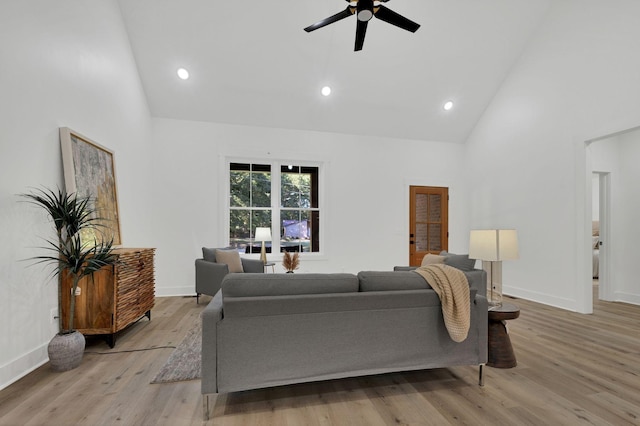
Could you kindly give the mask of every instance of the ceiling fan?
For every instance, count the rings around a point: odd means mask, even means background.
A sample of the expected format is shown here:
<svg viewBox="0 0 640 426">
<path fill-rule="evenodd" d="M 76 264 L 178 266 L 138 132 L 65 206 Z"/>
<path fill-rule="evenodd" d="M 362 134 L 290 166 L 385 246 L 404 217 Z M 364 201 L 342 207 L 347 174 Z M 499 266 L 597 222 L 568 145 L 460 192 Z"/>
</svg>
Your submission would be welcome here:
<svg viewBox="0 0 640 426">
<path fill-rule="evenodd" d="M 402 16 L 381 4 L 390 0 L 346 0 L 349 4 L 346 9 L 336 14 L 304 28 L 305 32 L 310 32 L 328 25 L 348 17 L 355 13 L 357 16 L 357 21 L 355 47 L 354 51 L 362 50 L 364 42 L 368 21 L 374 16 L 379 19 L 393 25 L 411 32 L 416 32 L 420 25 Z"/>
</svg>

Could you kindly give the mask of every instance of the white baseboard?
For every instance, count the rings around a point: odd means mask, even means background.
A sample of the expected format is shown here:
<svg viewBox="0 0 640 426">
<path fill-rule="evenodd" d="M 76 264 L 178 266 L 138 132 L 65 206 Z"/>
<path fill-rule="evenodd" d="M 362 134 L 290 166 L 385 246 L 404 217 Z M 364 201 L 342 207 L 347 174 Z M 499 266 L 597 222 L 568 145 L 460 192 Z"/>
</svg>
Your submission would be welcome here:
<svg viewBox="0 0 640 426">
<path fill-rule="evenodd" d="M 636 305 L 640 305 L 640 295 L 636 294 L 632 294 L 623 292 L 616 292 L 614 293 L 615 301 L 633 304 Z"/>
<path fill-rule="evenodd" d="M 555 307 L 576 312 L 578 311 L 577 306 L 577 301 L 572 299 L 562 298 L 546 294 L 519 288 L 509 287 L 504 286 L 503 289 L 503 294 L 514 297 L 517 297 Z"/>
<path fill-rule="evenodd" d="M 48 342 L 11 361 L 4 365 L 0 366 L 0 391 L 30 373 L 44 364 L 48 362 L 48 355 L 47 350 Z"/>
<path fill-rule="evenodd" d="M 176 287 L 155 287 L 155 293 L 156 297 L 182 296 L 190 296 L 196 294 L 193 284 L 188 286 Z"/>
</svg>

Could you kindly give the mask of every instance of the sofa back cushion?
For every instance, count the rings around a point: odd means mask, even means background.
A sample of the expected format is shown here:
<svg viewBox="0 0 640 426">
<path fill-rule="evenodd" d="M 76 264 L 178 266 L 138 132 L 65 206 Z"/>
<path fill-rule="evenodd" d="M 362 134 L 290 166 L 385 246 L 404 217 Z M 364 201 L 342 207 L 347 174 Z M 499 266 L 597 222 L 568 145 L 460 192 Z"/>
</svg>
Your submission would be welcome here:
<svg viewBox="0 0 640 426">
<path fill-rule="evenodd" d="M 475 267 L 476 259 L 470 259 L 468 254 L 455 254 L 444 251 L 440 252 L 440 256 L 444 256 L 444 262 L 446 265 L 454 267 L 463 271 L 473 271 Z"/>
<path fill-rule="evenodd" d="M 285 295 L 318 294 L 358 292 L 358 279 L 355 275 L 343 273 L 329 274 L 312 274 L 230 274 L 225 277 L 222 283 L 222 290 L 223 298 L 232 297 L 280 296 Z"/>
<path fill-rule="evenodd" d="M 217 250 L 216 248 L 212 248 L 202 247 L 203 256 L 203 260 L 211 262 L 216 262 L 215 250 Z"/>
<path fill-rule="evenodd" d="M 359 287 L 360 292 L 377 291 L 412 290 L 427 289 L 431 288 L 424 278 L 415 272 L 407 271 L 363 271 L 358 273 Z"/>
</svg>

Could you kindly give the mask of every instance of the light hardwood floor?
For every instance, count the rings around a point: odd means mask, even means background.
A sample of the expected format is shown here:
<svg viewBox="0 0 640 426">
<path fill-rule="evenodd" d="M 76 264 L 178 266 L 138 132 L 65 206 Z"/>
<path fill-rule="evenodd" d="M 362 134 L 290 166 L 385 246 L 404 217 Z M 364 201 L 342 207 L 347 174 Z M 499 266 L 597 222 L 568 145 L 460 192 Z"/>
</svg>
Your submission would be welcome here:
<svg viewBox="0 0 640 426">
<path fill-rule="evenodd" d="M 329 381 L 244 392 L 218 396 L 211 421 L 203 422 L 199 380 L 169 384 L 149 384 L 171 353 L 170 348 L 133 352 L 120 351 L 177 345 L 205 306 L 197 305 L 194 298 L 158 298 L 150 321 L 142 320 L 120 335 L 113 351 L 101 342 L 90 343 L 81 367 L 70 372 L 54 373 L 46 365 L 0 392 L 0 425 L 306 425 L 439 425 L 456 424 L 479 425 L 568 425 L 583 424 L 606 425 L 640 424 L 640 306 L 595 301 L 594 315 L 582 315 L 522 300 L 513 300 L 521 309 L 520 318 L 508 322 L 509 330 L 519 364 L 513 369 L 485 368 L 485 387 L 477 386 L 477 367 L 461 367 Z M 103 356 L 92 352 L 113 352 Z"/>
</svg>

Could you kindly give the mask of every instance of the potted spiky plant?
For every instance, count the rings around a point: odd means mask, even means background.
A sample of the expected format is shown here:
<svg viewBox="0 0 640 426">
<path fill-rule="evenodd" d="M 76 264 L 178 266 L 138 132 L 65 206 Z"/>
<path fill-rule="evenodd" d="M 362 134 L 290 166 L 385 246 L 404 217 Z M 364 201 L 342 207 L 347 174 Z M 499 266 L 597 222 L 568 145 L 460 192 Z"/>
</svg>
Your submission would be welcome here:
<svg viewBox="0 0 640 426">
<path fill-rule="evenodd" d="M 82 278 L 92 275 L 104 267 L 116 263 L 117 258 L 113 251 L 113 241 L 99 241 L 94 237 L 93 241 L 84 243 L 81 234 L 88 231 L 99 231 L 99 223 L 95 210 L 91 205 L 89 197 L 82 197 L 77 194 L 69 194 L 61 190 L 38 189 L 23 195 L 30 202 L 44 209 L 52 221 L 56 232 L 56 239 L 45 239 L 46 247 L 42 247 L 50 254 L 33 257 L 36 263 L 52 264 L 54 268 L 53 274 L 58 278 L 58 290 L 59 312 L 63 312 L 61 305 L 61 279 L 67 275 L 72 279 L 72 286 L 67 327 L 63 328 L 64 322 L 60 319 L 60 332 L 49 342 L 48 353 L 52 368 L 57 371 L 66 371 L 80 366 L 85 345 L 85 337 L 74 329 L 75 301 L 78 284 Z"/>
</svg>

